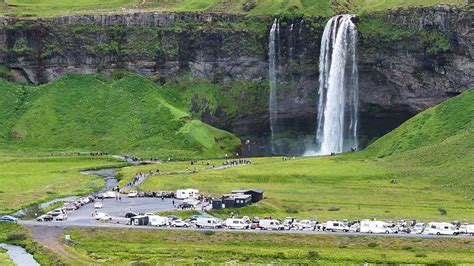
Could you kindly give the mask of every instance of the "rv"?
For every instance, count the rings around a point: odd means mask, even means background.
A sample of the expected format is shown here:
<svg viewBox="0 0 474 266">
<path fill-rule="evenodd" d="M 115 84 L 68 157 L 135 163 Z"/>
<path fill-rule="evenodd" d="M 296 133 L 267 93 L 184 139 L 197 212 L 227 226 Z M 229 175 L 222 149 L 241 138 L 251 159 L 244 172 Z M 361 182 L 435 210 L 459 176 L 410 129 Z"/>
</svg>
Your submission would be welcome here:
<svg viewBox="0 0 474 266">
<path fill-rule="evenodd" d="M 360 224 L 360 232 L 363 233 L 386 233 L 384 234 L 394 233 L 394 230 L 387 225 L 389 224 L 383 221 L 382 221 L 362 220 Z"/>
<path fill-rule="evenodd" d="M 216 218 L 208 217 L 198 217 L 196 220 L 196 227 L 201 228 L 209 228 L 213 229 L 220 228 L 222 227 L 221 223 Z"/>
<path fill-rule="evenodd" d="M 198 197 L 199 195 L 199 191 L 196 189 L 179 189 L 181 190 L 177 190 L 176 194 L 176 198 L 179 199 L 194 199 Z"/>
<path fill-rule="evenodd" d="M 459 231 L 461 232 L 459 233 L 467 234 L 473 236 L 474 236 L 474 224 L 464 224 L 462 226 L 461 224 Z"/>
<path fill-rule="evenodd" d="M 149 216 L 149 225 L 154 226 L 162 227 L 163 226 L 167 226 L 169 225 L 169 221 L 168 217 L 158 216 L 152 215 L 154 216 Z"/>
<path fill-rule="evenodd" d="M 333 232 L 338 231 L 347 232 L 349 231 L 349 227 L 344 222 L 336 221 L 329 221 L 325 223 L 327 224 L 326 225 L 325 230 Z"/>
<path fill-rule="evenodd" d="M 247 229 L 249 228 L 249 224 L 244 222 L 243 219 L 232 219 L 230 218 L 225 221 L 225 227 L 231 229 Z"/>
<path fill-rule="evenodd" d="M 263 219 L 265 220 L 260 220 L 259 225 L 260 229 L 265 230 L 284 230 L 284 226 L 280 223 L 280 221 L 272 219 Z"/>
<path fill-rule="evenodd" d="M 459 234 L 459 230 L 453 225 L 449 223 L 445 223 L 431 222 L 432 223 L 428 223 L 423 232 L 423 234 L 428 234 L 433 235 L 431 234 L 442 235 L 455 235 Z"/>
</svg>

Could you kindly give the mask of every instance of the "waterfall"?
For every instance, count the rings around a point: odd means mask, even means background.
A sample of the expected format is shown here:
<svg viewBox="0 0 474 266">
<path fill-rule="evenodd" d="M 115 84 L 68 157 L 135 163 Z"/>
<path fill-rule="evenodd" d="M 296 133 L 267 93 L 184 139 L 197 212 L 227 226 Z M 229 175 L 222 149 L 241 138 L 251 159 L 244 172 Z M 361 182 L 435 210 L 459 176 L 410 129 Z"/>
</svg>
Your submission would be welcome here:
<svg viewBox="0 0 474 266">
<path fill-rule="evenodd" d="M 357 42 L 357 29 L 352 21 L 353 15 L 339 15 L 330 19 L 324 30 L 321 43 L 319 68 L 320 72 L 319 80 L 320 86 L 318 92 L 319 96 L 316 139 L 320 146 L 320 150 L 318 154 L 325 155 L 333 153 L 340 153 L 354 148 L 358 149 L 357 133 L 358 119 L 358 75 L 356 50 Z"/>
<path fill-rule="evenodd" d="M 277 150 L 275 146 L 274 140 L 275 136 L 274 135 L 277 131 L 278 114 L 277 113 L 277 79 L 278 65 L 277 60 L 279 55 L 277 48 L 277 40 L 279 33 L 279 23 L 278 19 L 275 19 L 271 28 L 269 35 L 268 51 L 269 57 L 269 81 L 270 85 L 269 106 L 270 121 L 271 137 L 271 146 L 272 154 L 276 154 Z"/>
</svg>

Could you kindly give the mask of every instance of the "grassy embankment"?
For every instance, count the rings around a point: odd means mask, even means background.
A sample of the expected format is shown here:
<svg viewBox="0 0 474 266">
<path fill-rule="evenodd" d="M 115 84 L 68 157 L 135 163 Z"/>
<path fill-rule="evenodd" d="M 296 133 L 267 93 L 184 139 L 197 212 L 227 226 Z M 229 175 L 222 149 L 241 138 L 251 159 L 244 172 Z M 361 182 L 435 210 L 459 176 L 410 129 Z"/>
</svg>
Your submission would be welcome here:
<svg viewBox="0 0 474 266">
<path fill-rule="evenodd" d="M 69 249 L 86 260 L 105 265 L 138 262 L 149 264 L 178 263 L 309 263 L 329 264 L 333 263 L 346 264 L 370 262 L 375 263 L 408 263 L 430 264 L 474 263 L 474 239 L 423 239 L 415 238 L 407 239 L 395 238 L 307 235 L 275 234 L 239 233 L 176 231 L 127 230 L 97 229 L 88 230 L 80 229 L 74 229 L 65 233 L 70 234 L 75 244 Z"/>
<path fill-rule="evenodd" d="M 40 86 L 24 86 L 0 80 L 0 150 L 24 153 L 54 151 L 102 151 L 118 154 L 133 154 L 137 156 L 169 158 L 214 157 L 221 157 L 239 147 L 241 141 L 232 134 L 212 127 L 198 120 L 192 119 L 188 113 L 166 101 L 162 96 L 162 88 L 145 78 L 132 74 L 122 77 L 117 74 L 117 80 L 100 75 L 85 75 L 69 74 L 49 84 Z"/>
<path fill-rule="evenodd" d="M 29 253 L 33 255 L 36 261 L 43 265 L 63 265 L 63 260 L 55 254 L 46 248 L 31 239 L 30 234 L 26 228 L 22 226 L 15 224 L 4 222 L 0 222 L 0 243 L 3 243 L 15 245 L 23 247 Z M 5 255 L 0 249 L 0 265 L 16 265 L 14 264 L 7 264 L 11 262 L 10 257 L 5 257 L 6 253 Z"/>
<path fill-rule="evenodd" d="M 52 157 L 46 156 L 42 157 L 12 156 L 7 157 L 2 155 L 0 158 L 0 181 L 2 185 L 0 189 L 0 214 L 7 214 L 32 204 L 42 202 L 50 199 L 73 195 L 81 195 L 96 191 L 103 186 L 104 181 L 97 176 L 80 174 L 79 171 L 85 169 L 122 166 L 125 164 L 111 158 L 87 157 L 78 157 L 74 156 L 66 157 Z"/>
<path fill-rule="evenodd" d="M 252 165 L 235 167 L 219 170 L 212 170 L 210 166 L 198 162 L 192 166 L 188 163 L 166 163 L 158 165 L 123 168 L 121 172 L 124 177 L 124 182 L 139 171 L 146 171 L 159 168 L 162 174 L 150 177 L 138 187 L 142 190 L 171 190 L 190 187 L 196 188 L 205 194 L 209 193 L 216 196 L 241 188 L 261 188 L 265 190 L 265 200 L 256 205 L 240 209 L 216 211 L 215 215 L 225 217 L 231 211 L 241 215 L 272 216 L 283 218 L 287 216 L 295 216 L 303 218 L 317 218 L 323 220 L 337 218 L 384 218 L 397 219 L 401 217 L 443 221 L 457 220 L 466 221 L 474 221 L 473 200 L 473 179 L 474 167 L 471 162 L 474 158 L 474 90 L 470 89 L 461 95 L 419 114 L 374 143 L 363 152 L 334 157 L 318 158 L 300 158 L 283 162 L 280 158 L 257 158 Z"/>
<path fill-rule="evenodd" d="M 35 1 L 37 0 L 2 0 L 0 3 L 0 15 L 45 16 L 50 16 L 68 14 L 96 13 L 115 12 L 123 12 L 127 10 L 146 10 L 176 12 L 210 12 L 243 13 L 256 16 L 269 15 L 294 14 L 312 16 L 322 16 L 327 17 L 336 13 L 347 12 L 356 12 L 377 11 L 410 6 L 430 6 L 440 4 L 466 5 L 468 0 L 424 0 L 420 1 L 412 0 L 393 1 L 389 0 L 340 0 L 336 1 L 318 0 L 291 0 L 293 1 L 273 0 L 254 1 L 244 0 L 231 1 L 211 0 L 188 0 L 178 1 L 156 0 L 108 0 L 104 1 L 92 0 L 83 0 L 75 1 L 63 0 L 59 1 L 47 0 Z M 253 2 L 254 4 L 248 12 L 243 9 L 244 4 Z"/>
</svg>

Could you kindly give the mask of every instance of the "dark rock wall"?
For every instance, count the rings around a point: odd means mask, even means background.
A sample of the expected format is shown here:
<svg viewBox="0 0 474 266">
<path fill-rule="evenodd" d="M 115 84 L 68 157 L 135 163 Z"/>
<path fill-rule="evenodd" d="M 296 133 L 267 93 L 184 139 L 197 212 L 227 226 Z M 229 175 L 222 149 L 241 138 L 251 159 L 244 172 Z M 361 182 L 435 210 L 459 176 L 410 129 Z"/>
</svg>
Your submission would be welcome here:
<svg viewBox="0 0 474 266">
<path fill-rule="evenodd" d="M 181 75 L 190 75 L 216 83 L 223 84 L 244 80 L 251 82 L 259 82 L 268 78 L 268 34 L 273 18 L 248 18 L 237 15 L 186 13 L 180 14 L 146 13 L 129 14 L 82 16 L 67 16 L 44 20 L 23 21 L 12 18 L 0 18 L 0 63 L 14 70 L 14 76 L 36 84 L 48 82 L 67 72 L 93 73 L 98 72 L 110 72 L 114 69 L 124 69 L 155 77 L 161 80 L 171 80 Z M 474 76 L 473 47 L 473 12 L 468 9 L 461 10 L 453 7 L 436 7 L 400 10 L 360 16 L 358 26 L 360 33 L 359 51 L 361 143 L 366 143 L 392 129 L 413 115 L 450 97 L 473 85 Z M 279 44 L 279 130 L 287 141 L 283 145 L 294 152 L 302 152 L 306 144 L 313 136 L 316 125 L 319 51 L 320 41 L 326 20 L 321 18 L 304 19 L 296 18 L 281 18 Z M 265 100 L 260 100 L 254 110 L 242 110 L 237 114 L 228 114 L 217 108 L 201 113 L 201 118 L 205 121 L 240 135 L 262 139 L 262 151 L 269 131 L 269 122 Z M 238 106 L 240 101 L 250 101 L 244 96 L 235 102 Z M 227 93 L 224 84 L 221 90 L 214 93 Z"/>
</svg>

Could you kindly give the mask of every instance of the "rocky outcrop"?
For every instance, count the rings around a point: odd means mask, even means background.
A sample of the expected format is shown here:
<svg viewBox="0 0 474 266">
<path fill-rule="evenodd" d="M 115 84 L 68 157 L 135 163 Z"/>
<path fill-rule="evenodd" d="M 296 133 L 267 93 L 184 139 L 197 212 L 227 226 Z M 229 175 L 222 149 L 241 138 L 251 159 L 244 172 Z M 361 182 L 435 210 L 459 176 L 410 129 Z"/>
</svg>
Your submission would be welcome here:
<svg viewBox="0 0 474 266">
<path fill-rule="evenodd" d="M 68 16 L 30 21 L 17 20 L 13 18 L 0 18 L 0 63 L 14 70 L 17 77 L 23 75 L 31 83 L 43 83 L 48 82 L 67 72 L 110 72 L 115 69 L 125 69 L 164 80 L 171 80 L 180 75 L 190 75 L 223 85 L 218 93 L 226 93 L 227 83 L 239 81 L 259 82 L 268 78 L 267 34 L 273 18 L 251 18 L 239 15 L 188 13 L 174 14 L 149 13 L 79 16 Z M 358 18 L 359 37 L 360 107 L 362 143 L 366 143 L 392 129 L 413 115 L 472 86 L 474 81 L 473 42 L 473 10 L 444 6 L 428 8 L 415 8 L 364 15 Z M 299 152 L 305 147 L 291 143 L 311 141 L 301 139 L 314 133 L 316 127 L 319 45 L 326 19 L 318 18 L 307 20 L 292 18 L 281 18 L 279 42 L 280 89 L 278 95 L 279 127 L 287 146 L 299 146 L 292 151 Z M 265 136 L 269 130 L 269 120 L 265 100 L 259 99 L 254 108 L 245 108 L 236 113 L 227 113 L 225 106 L 209 107 L 203 102 L 196 102 L 190 110 L 199 112 L 203 120 L 221 128 L 229 130 L 241 136 Z M 233 103 L 239 105 L 255 100 L 243 94 Z"/>
</svg>

